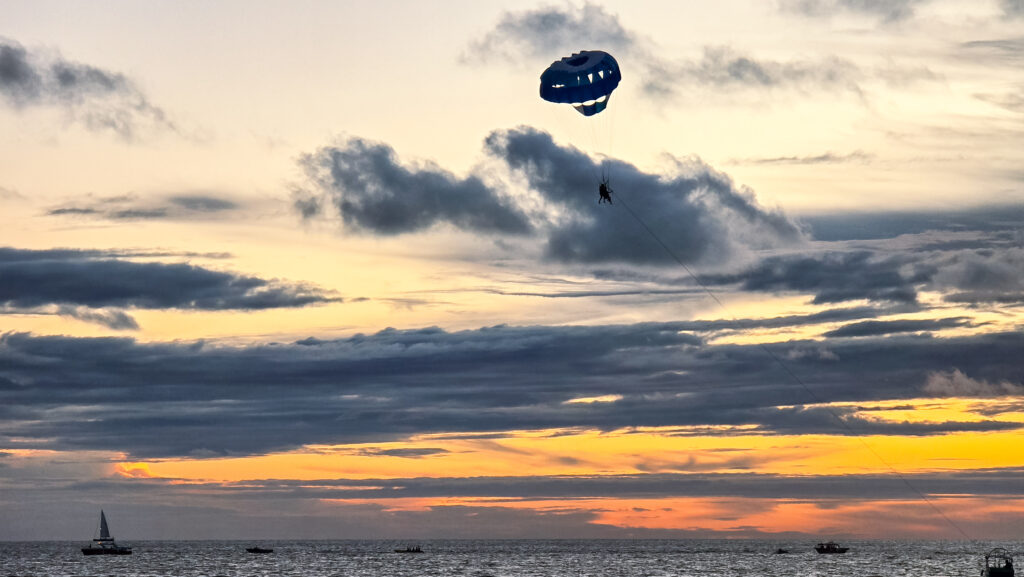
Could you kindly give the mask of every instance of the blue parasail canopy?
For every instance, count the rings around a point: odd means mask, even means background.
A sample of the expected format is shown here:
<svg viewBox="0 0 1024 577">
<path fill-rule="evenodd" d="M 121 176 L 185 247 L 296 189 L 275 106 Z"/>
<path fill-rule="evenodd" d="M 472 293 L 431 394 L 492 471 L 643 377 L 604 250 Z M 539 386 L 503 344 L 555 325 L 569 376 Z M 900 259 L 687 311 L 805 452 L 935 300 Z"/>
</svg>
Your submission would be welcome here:
<svg viewBox="0 0 1024 577">
<path fill-rule="evenodd" d="M 550 102 L 570 104 L 584 116 L 591 116 L 599 113 L 605 109 L 611 94 L 619 84 L 621 77 L 617 61 L 605 51 L 581 51 L 554 62 L 541 74 L 540 97 Z"/>
</svg>

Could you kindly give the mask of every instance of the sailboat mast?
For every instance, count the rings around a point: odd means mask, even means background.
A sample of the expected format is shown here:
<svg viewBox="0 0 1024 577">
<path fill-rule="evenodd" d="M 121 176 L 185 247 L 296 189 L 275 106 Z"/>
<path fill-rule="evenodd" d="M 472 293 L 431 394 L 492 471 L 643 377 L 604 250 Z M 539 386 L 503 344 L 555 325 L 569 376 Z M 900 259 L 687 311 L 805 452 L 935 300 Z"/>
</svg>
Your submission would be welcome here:
<svg viewBox="0 0 1024 577">
<path fill-rule="evenodd" d="M 110 540 L 110 535 L 107 523 L 104 512 L 101 509 L 100 530 L 100 540 Z"/>
</svg>

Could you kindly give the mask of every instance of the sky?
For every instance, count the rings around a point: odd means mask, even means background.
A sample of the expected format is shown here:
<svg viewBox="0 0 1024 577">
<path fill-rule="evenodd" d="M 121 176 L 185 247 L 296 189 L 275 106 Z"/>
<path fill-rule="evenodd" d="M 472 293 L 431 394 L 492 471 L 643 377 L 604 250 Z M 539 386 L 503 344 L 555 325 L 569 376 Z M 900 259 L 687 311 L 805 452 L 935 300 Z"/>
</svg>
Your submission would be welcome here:
<svg viewBox="0 0 1024 577">
<path fill-rule="evenodd" d="M 905 538 L 1003 540 L 1024 535 L 1024 146 L 1024 4 L 1019 0 L 783 0 L 547 2 L 154 2 L 0 1 L 0 518 L 0 540 L 89 540 L 102 507 L 118 539 L 740 538 L 799 539 Z M 590 118 L 539 97 L 539 74 L 553 62 L 583 49 L 614 54 L 623 76 L 605 111 Z M 596 203 L 601 175 L 611 180 L 613 205 Z"/>
</svg>

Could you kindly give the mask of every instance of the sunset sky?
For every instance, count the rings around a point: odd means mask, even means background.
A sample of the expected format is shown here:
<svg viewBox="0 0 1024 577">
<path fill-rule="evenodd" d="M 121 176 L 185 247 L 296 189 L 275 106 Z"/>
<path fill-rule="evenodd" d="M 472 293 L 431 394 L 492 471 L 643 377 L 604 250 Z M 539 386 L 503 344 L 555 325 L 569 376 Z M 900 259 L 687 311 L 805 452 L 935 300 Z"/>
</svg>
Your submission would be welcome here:
<svg viewBox="0 0 1024 577">
<path fill-rule="evenodd" d="M 780 0 L 549 2 L 424 1 L 182 2 L 0 0 L 0 519 L 0 540 L 90 539 L 102 507 L 118 539 L 666 537 L 1020 539 L 1024 525 L 1024 0 Z M 624 78 L 603 113 L 589 118 L 538 97 L 540 73 L 553 61 L 585 48 L 613 53 Z M 601 172 L 610 175 L 615 205 L 596 203 Z"/>
</svg>

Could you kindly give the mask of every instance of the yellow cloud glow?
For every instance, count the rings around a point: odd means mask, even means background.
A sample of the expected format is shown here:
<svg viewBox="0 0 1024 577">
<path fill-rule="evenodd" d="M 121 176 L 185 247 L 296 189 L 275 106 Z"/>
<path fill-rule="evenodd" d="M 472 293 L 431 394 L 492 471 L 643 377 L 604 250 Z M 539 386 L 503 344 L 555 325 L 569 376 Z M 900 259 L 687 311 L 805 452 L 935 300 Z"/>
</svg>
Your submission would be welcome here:
<svg viewBox="0 0 1024 577">
<path fill-rule="evenodd" d="M 417 436 L 402 442 L 309 447 L 291 452 L 240 458 L 192 460 L 180 459 L 127 464 L 125 471 L 137 471 L 148 465 L 148 473 L 156 477 L 234 482 L 252 479 L 281 478 L 302 480 L 445 477 L 743 472 L 788 475 L 820 475 L 908 473 L 927 471 L 1024 466 L 1024 454 L 1017 449 L 1024 440 L 1024 433 L 1014 430 L 906 436 L 886 435 L 770 435 L 751 427 L 703 427 L 631 428 L 607 432 L 584 430 L 509 431 L 482 436 L 453 434 Z M 992 418 L 979 414 L 980 401 L 969 399 L 926 399 L 859 404 L 858 416 L 881 422 L 910 424 L 949 421 L 973 423 Z M 1024 416 L 1007 403 L 1001 422 L 1024 423 Z M 577 402 L 609 402 L 595 397 Z M 984 408 L 994 409 L 993 401 L 985 401 Z"/>
</svg>

